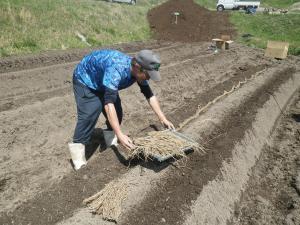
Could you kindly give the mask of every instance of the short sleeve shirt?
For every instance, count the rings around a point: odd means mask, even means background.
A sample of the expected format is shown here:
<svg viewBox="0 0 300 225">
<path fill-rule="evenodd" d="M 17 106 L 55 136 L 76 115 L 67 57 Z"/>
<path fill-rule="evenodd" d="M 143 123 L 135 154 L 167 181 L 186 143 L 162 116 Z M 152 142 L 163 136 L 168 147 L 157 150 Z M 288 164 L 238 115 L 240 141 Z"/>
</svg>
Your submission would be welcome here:
<svg viewBox="0 0 300 225">
<path fill-rule="evenodd" d="M 104 92 L 106 88 L 116 91 L 126 88 L 130 86 L 136 81 L 131 75 L 131 63 L 132 57 L 129 56 L 119 51 L 115 50 L 98 50 L 92 52 L 84 57 L 74 70 L 74 78 L 75 78 L 86 86 L 92 89 L 100 92 Z M 147 81 L 142 85 L 148 85 Z"/>
</svg>

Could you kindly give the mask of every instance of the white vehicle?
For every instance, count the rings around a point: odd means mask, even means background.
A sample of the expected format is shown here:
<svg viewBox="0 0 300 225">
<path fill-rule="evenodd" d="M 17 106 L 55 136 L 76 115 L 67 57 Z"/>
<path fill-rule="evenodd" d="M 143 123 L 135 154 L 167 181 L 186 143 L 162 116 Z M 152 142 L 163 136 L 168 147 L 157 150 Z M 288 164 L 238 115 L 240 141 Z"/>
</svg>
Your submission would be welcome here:
<svg viewBox="0 0 300 225">
<path fill-rule="evenodd" d="M 222 11 L 226 9 L 233 10 L 237 10 L 242 9 L 246 10 L 251 8 L 254 9 L 258 8 L 260 4 L 260 0 L 218 0 L 217 3 L 217 11 Z"/>
<path fill-rule="evenodd" d="M 110 2 L 114 2 L 127 3 L 133 5 L 137 4 L 136 3 L 136 0 L 107 0 Z"/>
</svg>

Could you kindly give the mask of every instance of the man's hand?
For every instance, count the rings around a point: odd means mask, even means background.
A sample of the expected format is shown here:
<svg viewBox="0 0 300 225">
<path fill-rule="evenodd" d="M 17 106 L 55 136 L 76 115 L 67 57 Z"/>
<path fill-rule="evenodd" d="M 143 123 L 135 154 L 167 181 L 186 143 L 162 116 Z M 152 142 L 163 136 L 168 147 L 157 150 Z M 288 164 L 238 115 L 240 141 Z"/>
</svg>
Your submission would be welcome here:
<svg viewBox="0 0 300 225">
<path fill-rule="evenodd" d="M 121 145 L 122 145 L 126 148 L 129 149 L 133 149 L 135 147 L 132 141 L 128 136 L 123 134 L 122 132 L 121 134 L 117 135 L 117 137 Z"/>
<path fill-rule="evenodd" d="M 130 149 L 134 148 L 134 146 L 132 140 L 127 136 L 123 134 L 120 128 L 120 127 L 117 115 L 115 109 L 114 104 L 110 103 L 109 102 L 106 106 L 105 104 L 105 109 L 109 122 L 113 129 L 121 145 L 122 145 L 126 148 Z"/>
<path fill-rule="evenodd" d="M 148 100 L 149 104 L 152 108 L 154 112 L 155 112 L 159 119 L 162 124 L 169 129 L 175 130 L 175 128 L 173 124 L 168 120 L 166 118 L 162 111 L 161 111 L 159 103 L 156 97 L 157 96 L 153 96 L 149 99 Z"/>
<path fill-rule="evenodd" d="M 161 122 L 164 126 L 168 128 L 168 129 L 175 130 L 175 129 L 174 125 L 168 120 L 166 119 L 162 120 L 161 121 Z"/>
</svg>

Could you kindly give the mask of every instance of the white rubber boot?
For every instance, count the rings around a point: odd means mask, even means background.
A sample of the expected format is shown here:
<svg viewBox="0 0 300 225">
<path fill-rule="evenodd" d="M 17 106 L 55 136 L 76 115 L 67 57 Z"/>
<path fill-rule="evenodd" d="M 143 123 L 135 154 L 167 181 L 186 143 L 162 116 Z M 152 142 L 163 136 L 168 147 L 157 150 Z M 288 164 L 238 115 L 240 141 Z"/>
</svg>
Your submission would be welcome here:
<svg viewBox="0 0 300 225">
<path fill-rule="evenodd" d="M 72 161 L 74 165 L 74 169 L 77 170 L 78 170 L 83 166 L 87 164 L 85 156 L 85 145 L 84 145 L 80 143 L 70 143 L 68 144 L 72 160 Z"/>
<path fill-rule="evenodd" d="M 116 136 L 114 131 L 107 130 L 103 130 L 104 138 L 104 139 L 107 147 L 113 146 L 112 145 L 116 146 L 118 145 L 118 141 L 117 136 Z"/>
</svg>

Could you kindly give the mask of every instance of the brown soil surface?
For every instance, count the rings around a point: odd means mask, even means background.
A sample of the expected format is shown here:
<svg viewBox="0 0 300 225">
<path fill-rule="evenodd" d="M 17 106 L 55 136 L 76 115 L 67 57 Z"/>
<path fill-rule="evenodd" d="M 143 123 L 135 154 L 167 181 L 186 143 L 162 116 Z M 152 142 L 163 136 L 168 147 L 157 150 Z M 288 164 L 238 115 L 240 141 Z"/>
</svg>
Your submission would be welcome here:
<svg viewBox="0 0 300 225">
<path fill-rule="evenodd" d="M 298 92 L 288 110 L 282 116 L 280 123 L 272 138 L 272 142 L 265 148 L 254 169 L 247 188 L 241 199 L 241 203 L 236 206 L 235 215 L 232 224 L 246 225 L 255 224 L 280 224 L 295 225 L 300 224 L 300 92 Z"/>
<path fill-rule="evenodd" d="M 217 168 L 220 168 L 223 162 L 231 159 L 231 151 L 236 143 L 242 139 L 253 121 L 256 110 L 262 106 L 271 96 L 267 93 L 272 93 L 284 80 L 289 78 L 289 75 L 294 71 L 290 70 L 285 70 L 278 73 L 270 83 L 266 84 L 256 91 L 256 92 L 242 107 L 237 109 L 230 117 L 225 119 L 223 124 L 220 124 L 218 129 L 208 136 L 201 135 L 201 140 L 213 140 L 205 148 L 210 150 L 204 156 L 201 154 L 193 154 L 181 169 L 173 168 L 157 188 L 151 193 L 140 207 L 138 211 L 133 211 L 127 218 L 126 225 L 138 223 L 148 225 L 157 224 L 161 222 L 161 218 L 165 219 L 165 223 L 170 225 L 184 222 L 185 216 L 189 211 L 192 204 L 197 198 L 201 192 L 203 187 L 214 177 L 218 176 L 220 172 Z M 195 175 L 201 173 L 201 178 Z M 152 210 L 155 208 L 160 210 Z"/>
<path fill-rule="evenodd" d="M 70 81 L 73 69 L 76 63 L 70 63 L 50 66 L 36 65 L 36 69 L 18 71 L 1 74 L 1 110 L 0 114 L 1 128 L 1 200 L 1 224 L 54 224 L 69 217 L 82 206 L 82 200 L 103 188 L 105 184 L 127 172 L 128 168 L 113 151 L 105 151 L 101 129 L 96 129 L 88 154 L 90 158 L 88 166 L 77 173 L 73 172 L 68 161 L 69 157 L 66 145 L 72 135 L 76 116 Z M 270 84 L 266 84 L 266 90 L 272 88 L 295 72 L 295 58 L 280 62 L 264 58 L 262 52 L 234 44 L 230 50 L 215 54 L 207 49 L 210 43 L 180 44 L 158 43 L 154 50 L 160 54 L 163 62 L 162 70 L 163 82 L 153 84 L 153 89 L 161 101 L 163 110 L 176 126 L 194 114 L 199 106 L 203 106 L 239 82 L 266 68 L 278 67 L 278 73 Z M 237 111 L 223 126 L 230 134 L 227 138 L 220 137 L 210 144 L 209 149 L 216 149 L 203 156 L 194 155 L 187 163 L 186 170 L 169 170 L 169 178 L 161 183 L 161 188 L 152 194 L 145 205 L 141 205 L 138 212 L 131 214 L 126 224 L 139 220 L 142 216 L 148 220 L 138 221 L 139 224 L 155 224 L 163 213 L 169 224 L 182 221 L 181 217 L 188 209 L 191 202 L 201 190 L 202 186 L 218 174 L 218 168 L 221 162 L 231 155 L 223 145 L 230 147 L 243 134 L 243 130 L 251 119 L 252 112 L 269 96 L 259 91 L 248 102 L 248 106 Z M 125 113 L 124 130 L 134 136 L 144 135 L 157 126 L 157 120 L 148 109 L 136 86 L 121 92 Z M 158 164 L 138 162 L 141 166 L 158 172 L 168 167 L 169 163 Z M 162 189 L 169 189 L 170 203 L 166 205 L 161 200 L 158 195 Z M 133 51 L 148 46 L 134 46 Z M 219 134 L 223 130 L 215 130 L 213 134 Z M 102 126 L 104 122 L 101 118 L 98 127 Z M 137 102 L 132 102 L 132 98 L 137 98 Z M 189 176 L 181 176 L 184 172 Z M 100 146 L 100 152 L 95 151 Z M 197 174 L 202 174 L 200 180 Z"/>
<path fill-rule="evenodd" d="M 148 21 L 156 39 L 187 42 L 209 41 L 213 38 L 219 38 L 223 35 L 230 35 L 231 37 L 235 35 L 235 31 L 232 24 L 229 21 L 229 15 L 226 13 L 213 12 L 206 9 L 193 2 L 193 0 L 171 0 L 153 9 L 148 12 Z M 177 18 L 177 24 L 176 22 L 175 11 L 180 14 Z"/>
<path fill-rule="evenodd" d="M 204 145 L 207 153 L 201 154 L 195 152 L 180 160 L 161 163 L 137 160 L 130 163 L 124 161 L 116 149 L 106 148 L 104 144 L 102 129 L 104 121 L 101 115 L 91 142 L 87 147 L 88 166 L 74 173 L 70 164 L 67 143 L 71 140 L 76 120 L 76 111 L 72 89 L 72 73 L 77 61 L 93 49 L 46 52 L 40 55 L 30 55 L 19 57 L 11 57 L 0 60 L 0 193 L 0 224 L 65 225 L 109 225 L 113 223 L 103 221 L 100 216 L 92 216 L 84 210 L 82 200 L 105 188 L 106 184 L 118 178 L 131 180 L 132 192 L 124 207 L 119 224 L 185 224 L 193 209 L 195 203 L 208 185 L 218 180 L 224 172 L 220 168 L 233 158 L 235 146 L 243 141 L 252 128 L 257 113 L 273 97 L 273 93 L 279 90 L 283 84 L 300 74 L 300 58 L 294 57 L 279 61 L 263 57 L 263 51 L 235 44 L 228 50 L 215 53 L 208 48 L 211 43 L 198 41 L 208 41 L 223 34 L 234 36 L 235 32 L 226 13 L 211 12 L 201 7 L 190 0 L 171 0 L 150 11 L 147 16 L 155 36 L 159 41 L 129 43 L 109 47 L 131 54 L 145 48 L 152 49 L 161 55 L 162 63 L 161 72 L 163 79 L 160 83 L 151 83 L 152 88 L 160 100 L 163 111 L 176 127 L 185 120 L 193 117 L 198 110 L 239 83 L 260 73 L 267 79 L 261 81 L 256 77 L 249 86 L 251 91 L 243 97 L 236 95 L 233 99 L 240 102 L 238 106 L 230 105 L 223 97 L 219 102 L 224 108 L 219 108 L 222 119 L 217 125 L 213 123 L 205 129 L 201 130 L 194 119 L 188 125 L 197 141 Z M 273 135 L 272 141 L 265 146 L 253 170 L 247 172 L 252 174 L 239 202 L 234 201 L 235 211 L 230 224 L 283 224 L 296 225 L 300 223 L 299 214 L 300 210 L 299 123 L 299 92 Z M 124 111 L 123 131 L 134 137 L 143 136 L 149 131 L 162 128 L 140 92 L 138 86 L 134 86 L 120 92 Z M 180 12 L 176 25 L 174 12 Z M 229 208 L 217 212 L 226 214 Z M 208 207 L 208 212 L 213 209 L 201 204 L 201 208 Z M 197 222 L 197 217 L 193 224 L 208 224 Z M 227 106 L 230 113 L 224 113 Z M 208 119 L 216 119 L 213 114 Z M 226 224 L 219 220 L 216 224 Z M 197 117 L 207 115 L 203 113 Z"/>
<path fill-rule="evenodd" d="M 1 117 L 2 127 L 1 144 L 5 153 L 2 157 L 2 179 L 7 181 L 3 187 L 3 210 L 18 207 L 13 214 L 7 217 L 19 222 L 23 221 L 28 223 L 33 220 L 38 224 L 52 224 L 58 221 L 80 206 L 81 201 L 102 187 L 112 179 L 119 176 L 126 171 L 127 167 L 121 164 L 112 151 L 105 151 L 99 155 L 94 155 L 94 160 L 89 161 L 89 167 L 75 174 L 71 173 L 66 145 L 72 134 L 75 120 L 75 110 L 71 87 L 71 74 L 76 63 L 47 67 L 43 67 L 32 70 L 9 73 L 0 75 L 5 79 L 1 93 L 2 99 L 12 102 L 9 108 L 2 108 Z M 164 63 L 162 67 L 164 79 L 161 83 L 155 84 L 153 88 L 161 100 L 165 112 L 176 126 L 186 118 L 194 114 L 198 105 L 204 105 L 220 94 L 226 89 L 230 89 L 233 84 L 250 76 L 257 71 L 269 66 L 272 62 L 264 59 L 259 55 L 246 60 L 242 57 L 244 50 L 237 46 L 239 50 L 233 49 L 225 53 L 216 55 L 207 50 L 207 44 L 177 44 L 171 45 L 168 49 L 164 46 L 156 49 L 160 54 Z M 152 112 L 146 113 L 149 117 L 145 118 L 146 105 L 137 88 L 135 87 L 121 92 L 125 113 L 124 128 L 134 136 L 141 135 L 152 129 L 149 124 L 158 124 Z M 103 142 L 101 138 L 101 130 L 95 134 L 94 143 L 96 147 Z M 258 58 L 262 60 L 262 64 L 255 68 L 255 62 Z M 138 102 L 133 104 L 131 96 L 137 96 Z M 41 100 L 33 96 L 41 96 L 42 93 L 46 97 Z M 236 65 L 231 64 L 235 60 L 241 61 Z M 55 182 L 50 188 L 46 188 L 49 183 Z M 95 150 L 91 143 L 91 153 Z M 40 213 L 47 214 L 41 218 Z M 18 105 L 13 104 L 21 99 Z M 232 55 L 232 58 L 227 58 L 228 54 Z M 16 163 L 23 166 L 15 167 Z M 176 93 L 182 93 L 180 98 Z M 14 193 L 19 189 L 19 194 Z M 155 170 L 161 170 L 155 166 Z M 100 125 L 104 123 L 102 119 Z M 98 171 L 93 173 L 88 171 Z"/>
<path fill-rule="evenodd" d="M 90 52 L 96 49 L 92 49 L 86 48 L 88 49 L 74 49 L 66 51 L 60 50 L 50 51 L 37 55 L 31 54 L 33 55 L 16 56 L 12 56 L 4 58 L 0 60 L 0 73 L 5 73 L 19 70 L 32 69 L 38 67 L 45 66 L 49 66 L 58 64 L 62 64 L 70 62 L 79 61 L 82 57 Z M 146 44 L 141 42 L 135 42 L 122 44 L 111 46 L 107 46 L 107 48 L 113 48 L 122 51 L 137 51 L 145 44 L 149 48 L 154 49 L 157 47 L 161 47 L 168 44 L 167 42 L 161 43 L 158 41 L 150 41 Z"/>
</svg>

